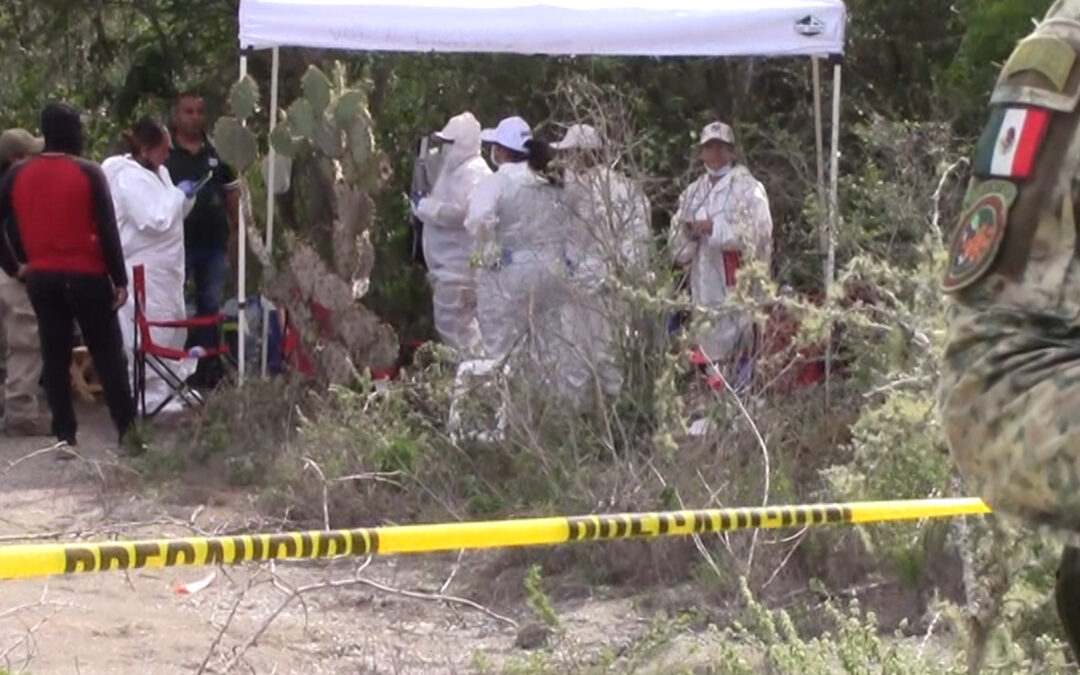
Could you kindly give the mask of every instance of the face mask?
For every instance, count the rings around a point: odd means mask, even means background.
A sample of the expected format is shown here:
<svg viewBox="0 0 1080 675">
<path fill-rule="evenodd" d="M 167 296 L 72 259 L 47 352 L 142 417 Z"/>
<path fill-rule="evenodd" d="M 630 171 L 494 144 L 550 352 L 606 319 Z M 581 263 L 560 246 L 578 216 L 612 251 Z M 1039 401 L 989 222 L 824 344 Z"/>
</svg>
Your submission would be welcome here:
<svg viewBox="0 0 1080 675">
<path fill-rule="evenodd" d="M 490 147 L 490 160 L 492 164 L 497 168 L 500 164 L 496 157 L 495 146 Z"/>
<path fill-rule="evenodd" d="M 718 180 L 724 177 L 729 173 L 731 169 L 731 165 L 725 165 L 725 166 L 715 170 L 711 169 L 708 169 L 709 176 L 714 180 Z"/>
</svg>

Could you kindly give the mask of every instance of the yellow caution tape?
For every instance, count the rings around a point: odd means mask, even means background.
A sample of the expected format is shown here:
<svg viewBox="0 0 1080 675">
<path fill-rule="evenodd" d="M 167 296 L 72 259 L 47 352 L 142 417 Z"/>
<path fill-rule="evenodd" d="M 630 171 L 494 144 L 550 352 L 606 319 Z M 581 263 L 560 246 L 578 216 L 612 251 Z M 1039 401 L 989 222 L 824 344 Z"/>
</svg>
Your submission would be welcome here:
<svg viewBox="0 0 1080 675">
<path fill-rule="evenodd" d="M 579 516 L 464 523 L 438 524 L 216 537 L 205 537 L 129 542 L 35 544 L 0 546 L 0 579 L 7 579 L 131 569 L 242 563 L 268 560 L 313 559 L 517 547 L 559 544 L 565 542 L 675 536 L 752 529 L 779 529 L 836 524 L 862 524 L 986 514 L 992 512 L 980 499 L 941 499 L 841 504 Z"/>
</svg>

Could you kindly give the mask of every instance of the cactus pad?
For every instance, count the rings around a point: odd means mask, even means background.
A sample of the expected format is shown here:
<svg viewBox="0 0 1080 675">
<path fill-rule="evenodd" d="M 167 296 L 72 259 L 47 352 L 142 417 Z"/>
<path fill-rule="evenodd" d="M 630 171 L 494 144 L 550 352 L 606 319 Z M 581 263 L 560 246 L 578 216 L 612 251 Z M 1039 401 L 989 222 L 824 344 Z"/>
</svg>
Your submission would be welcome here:
<svg viewBox="0 0 1080 675">
<path fill-rule="evenodd" d="M 237 171 L 242 172 L 255 163 L 258 157 L 258 146 L 256 136 L 236 119 L 231 117 L 221 117 L 215 125 L 213 135 L 213 141 L 223 161 Z"/>
<path fill-rule="evenodd" d="M 324 119 L 316 124 L 312 136 L 312 142 L 319 151 L 326 156 L 336 160 L 344 157 L 346 149 L 342 133 L 336 125 L 329 121 Z"/>
<path fill-rule="evenodd" d="M 361 110 L 366 106 L 366 97 L 362 91 L 356 90 L 345 90 L 336 102 L 333 111 L 333 118 L 340 128 L 349 128 L 354 120 L 361 114 Z"/>
<path fill-rule="evenodd" d="M 310 102 L 303 98 L 299 98 L 293 103 L 288 110 L 288 124 L 292 135 L 305 139 L 311 139 L 314 132 L 316 116 Z"/>
<path fill-rule="evenodd" d="M 301 81 L 305 100 L 310 103 L 316 116 L 320 116 L 326 111 L 330 104 L 332 87 L 330 81 L 322 71 L 312 65 L 308 69 Z"/>
<path fill-rule="evenodd" d="M 365 110 L 352 123 L 347 132 L 350 156 L 357 167 L 362 168 L 370 161 L 374 150 L 375 144 L 371 121 Z"/>
<path fill-rule="evenodd" d="M 293 158 L 300 152 L 301 148 L 302 139 L 294 137 L 291 132 L 289 123 L 284 120 L 278 124 L 270 134 L 269 140 L 276 153 L 285 157 Z"/>
<path fill-rule="evenodd" d="M 256 112 L 258 106 L 259 94 L 258 86 L 250 76 L 245 76 L 234 84 L 230 90 L 229 101 L 233 116 L 240 121 L 246 120 Z"/>
</svg>

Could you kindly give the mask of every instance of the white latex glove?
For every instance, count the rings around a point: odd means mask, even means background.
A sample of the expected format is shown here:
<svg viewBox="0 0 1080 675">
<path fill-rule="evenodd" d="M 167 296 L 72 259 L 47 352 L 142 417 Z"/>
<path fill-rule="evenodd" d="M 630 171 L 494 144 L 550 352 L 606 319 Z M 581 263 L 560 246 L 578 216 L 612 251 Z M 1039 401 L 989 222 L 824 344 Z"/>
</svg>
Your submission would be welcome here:
<svg viewBox="0 0 1080 675">
<path fill-rule="evenodd" d="M 424 197 L 417 205 L 415 211 L 417 217 L 425 222 L 433 222 L 437 220 L 442 203 L 435 199 L 428 197 Z"/>
<path fill-rule="evenodd" d="M 708 242 L 714 246 L 718 246 L 726 250 L 742 250 L 742 242 L 733 226 L 723 218 L 717 218 L 712 221 L 713 223 L 712 233 Z"/>
</svg>

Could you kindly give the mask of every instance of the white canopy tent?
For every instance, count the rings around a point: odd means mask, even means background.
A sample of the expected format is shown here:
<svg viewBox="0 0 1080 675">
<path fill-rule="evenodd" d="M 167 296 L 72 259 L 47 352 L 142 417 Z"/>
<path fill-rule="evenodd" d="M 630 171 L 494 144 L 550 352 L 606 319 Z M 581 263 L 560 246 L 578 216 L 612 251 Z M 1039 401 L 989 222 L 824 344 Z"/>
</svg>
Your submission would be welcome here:
<svg viewBox="0 0 1080 675">
<path fill-rule="evenodd" d="M 832 269 L 833 245 L 837 214 L 838 158 L 841 68 L 847 12 L 842 0 L 241 0 L 239 12 L 242 78 L 247 73 L 247 54 L 254 49 L 272 49 L 270 128 L 275 127 L 278 108 L 279 47 L 300 47 L 366 51 L 502 53 L 557 55 L 765 57 L 804 56 L 812 58 L 820 201 L 828 205 L 828 217 L 822 224 L 822 252 L 827 256 L 826 275 Z M 833 59 L 832 148 L 828 189 L 825 179 L 820 70 L 821 58 Z M 239 259 L 239 378 L 243 383 L 245 366 L 245 321 L 246 232 L 241 211 Z M 274 217 L 273 196 L 268 193 L 266 246 L 272 247 Z M 270 158 L 268 184 L 273 185 L 275 162 Z M 266 347 L 262 349 L 265 376 Z"/>
</svg>

